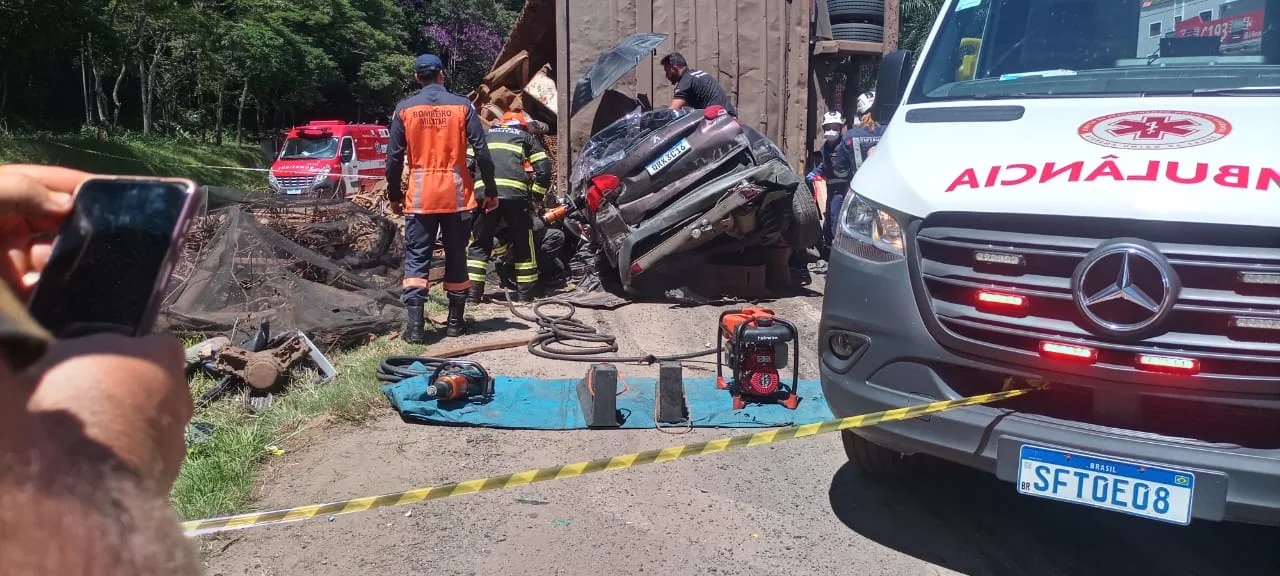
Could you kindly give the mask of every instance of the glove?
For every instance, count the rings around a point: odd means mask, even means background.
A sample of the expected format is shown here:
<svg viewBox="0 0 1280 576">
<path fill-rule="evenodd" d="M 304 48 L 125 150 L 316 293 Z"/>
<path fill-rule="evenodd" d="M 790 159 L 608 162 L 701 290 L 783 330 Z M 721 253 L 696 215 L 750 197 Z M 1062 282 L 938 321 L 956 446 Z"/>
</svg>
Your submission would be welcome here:
<svg viewBox="0 0 1280 576">
<path fill-rule="evenodd" d="M 496 194 L 492 196 L 485 196 L 482 206 L 485 212 L 491 212 L 497 208 L 499 203 L 499 199 Z"/>
</svg>

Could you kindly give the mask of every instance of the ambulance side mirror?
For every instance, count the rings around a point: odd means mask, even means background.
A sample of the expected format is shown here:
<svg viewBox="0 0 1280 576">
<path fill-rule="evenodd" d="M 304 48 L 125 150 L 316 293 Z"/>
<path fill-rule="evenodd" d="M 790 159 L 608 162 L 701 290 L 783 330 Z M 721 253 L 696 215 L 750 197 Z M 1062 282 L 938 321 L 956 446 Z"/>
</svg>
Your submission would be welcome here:
<svg viewBox="0 0 1280 576">
<path fill-rule="evenodd" d="M 906 87 L 911 75 L 912 68 L 910 63 L 911 51 L 905 50 L 898 50 L 885 55 L 880 63 L 877 77 L 875 102 L 871 110 L 872 117 L 878 124 L 888 124 L 899 106 L 905 98 Z"/>
<path fill-rule="evenodd" d="M 341 162 L 346 163 L 351 162 L 353 158 L 353 149 L 347 148 L 342 150 L 341 157 Z"/>
</svg>

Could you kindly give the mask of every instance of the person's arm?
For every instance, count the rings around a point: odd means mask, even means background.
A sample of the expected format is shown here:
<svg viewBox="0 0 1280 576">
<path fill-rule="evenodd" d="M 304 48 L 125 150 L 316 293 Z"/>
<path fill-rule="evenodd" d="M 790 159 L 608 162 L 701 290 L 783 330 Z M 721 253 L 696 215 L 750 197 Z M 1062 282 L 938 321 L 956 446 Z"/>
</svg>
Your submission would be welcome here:
<svg viewBox="0 0 1280 576">
<path fill-rule="evenodd" d="M 675 86 L 673 97 L 670 107 L 673 109 L 678 109 L 683 108 L 687 104 L 692 86 L 692 78 L 686 71 L 682 76 Z"/>
<path fill-rule="evenodd" d="M 487 138 L 482 124 L 473 106 L 469 104 L 466 121 L 466 133 L 467 139 L 474 153 L 477 168 L 484 187 L 486 199 L 496 198 L 498 193 L 494 174 L 495 170 L 491 155 L 487 146 Z"/>
<path fill-rule="evenodd" d="M 387 199 L 394 206 L 402 205 L 404 194 L 402 187 L 403 166 L 406 147 L 406 136 L 400 108 L 398 106 L 392 116 L 390 128 L 385 170 Z"/>
<path fill-rule="evenodd" d="M 527 159 L 533 167 L 534 173 L 534 179 L 532 191 L 536 197 L 537 201 L 541 202 L 551 184 L 552 166 L 550 158 L 536 136 L 529 134 L 526 139 L 528 143 L 526 149 Z"/>
</svg>

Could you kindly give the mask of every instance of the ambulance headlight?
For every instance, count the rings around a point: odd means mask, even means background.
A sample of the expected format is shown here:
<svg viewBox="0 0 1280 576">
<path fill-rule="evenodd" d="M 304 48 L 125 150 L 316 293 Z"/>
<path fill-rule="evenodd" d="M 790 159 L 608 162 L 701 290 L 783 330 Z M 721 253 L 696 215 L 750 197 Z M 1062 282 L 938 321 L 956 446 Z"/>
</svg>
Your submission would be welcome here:
<svg viewBox="0 0 1280 576">
<path fill-rule="evenodd" d="M 312 185 L 317 185 L 325 183 L 328 180 L 330 176 L 328 172 L 322 172 L 317 174 L 316 174 L 313 180 Z"/>
<path fill-rule="evenodd" d="M 848 255 L 873 262 L 890 262 L 902 259 L 904 238 L 900 224 L 894 216 L 876 207 L 857 194 L 850 191 L 846 196 L 839 223 L 834 248 Z"/>
<path fill-rule="evenodd" d="M 277 189 L 281 187 L 280 181 L 273 173 L 269 173 L 268 179 L 270 187 L 274 189 Z"/>
</svg>

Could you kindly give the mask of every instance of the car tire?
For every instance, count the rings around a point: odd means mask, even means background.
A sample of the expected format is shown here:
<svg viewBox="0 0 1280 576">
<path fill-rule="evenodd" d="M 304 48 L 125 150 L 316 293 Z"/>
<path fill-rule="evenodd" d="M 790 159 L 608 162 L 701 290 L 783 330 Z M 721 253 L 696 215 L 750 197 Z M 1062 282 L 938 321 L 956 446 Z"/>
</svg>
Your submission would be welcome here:
<svg viewBox="0 0 1280 576">
<path fill-rule="evenodd" d="M 910 461 L 906 456 L 873 443 L 849 430 L 841 430 L 842 443 L 848 459 L 864 473 L 870 476 L 889 477 L 899 474 L 905 471 Z"/>
<path fill-rule="evenodd" d="M 784 237 L 789 247 L 796 251 L 803 251 L 817 244 L 821 237 L 821 217 L 815 200 L 806 185 L 801 184 L 792 195 L 791 204 L 791 211 Z"/>
<path fill-rule="evenodd" d="M 857 23 L 832 24 L 832 37 L 836 40 L 876 42 L 875 43 L 883 42 L 884 32 L 883 26 L 877 24 Z"/>
<path fill-rule="evenodd" d="M 828 0 L 827 6 L 830 19 L 833 24 L 870 21 L 883 22 L 884 8 L 884 0 Z"/>
</svg>

